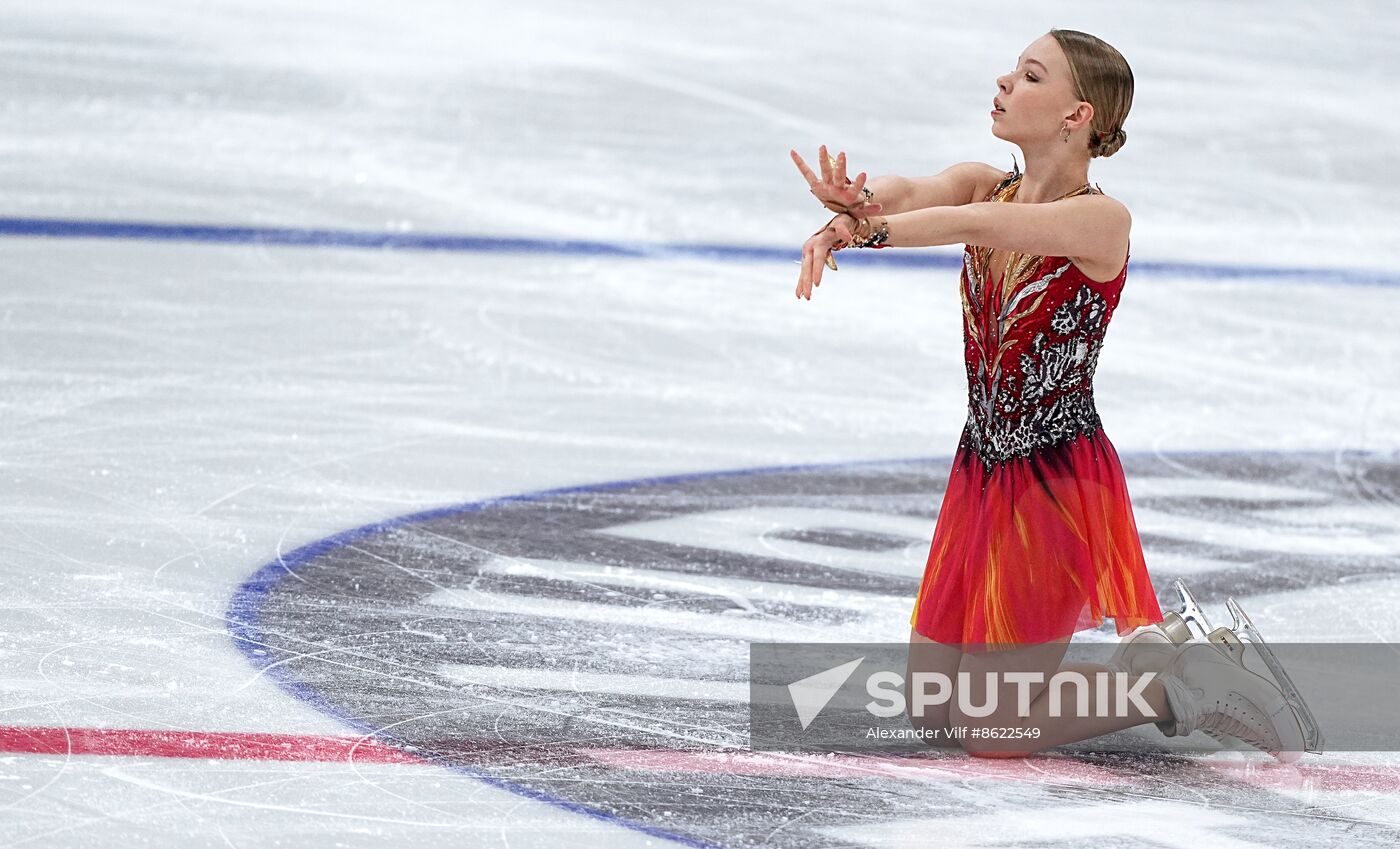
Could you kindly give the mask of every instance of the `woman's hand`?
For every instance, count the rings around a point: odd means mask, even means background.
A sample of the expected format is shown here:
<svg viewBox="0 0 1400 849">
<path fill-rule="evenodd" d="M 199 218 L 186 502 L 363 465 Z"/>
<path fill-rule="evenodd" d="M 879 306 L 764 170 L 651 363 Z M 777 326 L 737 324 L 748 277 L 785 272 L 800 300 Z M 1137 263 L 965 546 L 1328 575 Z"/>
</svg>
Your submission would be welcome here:
<svg viewBox="0 0 1400 849">
<path fill-rule="evenodd" d="M 803 246 L 803 257 L 796 292 L 797 297 L 810 300 L 813 287 L 819 285 L 823 267 L 833 251 L 843 248 L 850 243 L 853 237 L 852 229 L 858 220 L 847 214 L 838 214 L 824 227 L 812 235 Z"/>
<path fill-rule="evenodd" d="M 846 175 L 846 156 L 844 152 L 839 153 L 833 164 L 828 154 L 826 146 L 822 145 L 819 149 L 822 177 L 818 178 L 794 149 L 789 151 L 799 170 L 810 185 L 810 190 L 830 211 L 846 213 L 855 218 L 861 218 L 880 212 L 882 208 L 878 202 L 866 203 L 862 192 L 867 178 L 866 172 L 860 172 L 852 183 Z"/>
</svg>

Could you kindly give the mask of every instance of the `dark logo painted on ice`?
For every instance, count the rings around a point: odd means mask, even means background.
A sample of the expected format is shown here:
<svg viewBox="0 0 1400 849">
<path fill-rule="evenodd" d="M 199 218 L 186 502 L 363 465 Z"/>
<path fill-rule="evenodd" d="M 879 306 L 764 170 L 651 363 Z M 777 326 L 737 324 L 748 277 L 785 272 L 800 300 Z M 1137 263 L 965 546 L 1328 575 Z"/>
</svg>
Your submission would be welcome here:
<svg viewBox="0 0 1400 849">
<path fill-rule="evenodd" d="M 231 631 L 245 653 L 288 691 L 376 737 L 515 792 L 687 845 L 891 845 L 910 820 L 925 821 L 974 782 L 984 805 L 1021 797 L 1020 782 L 992 780 L 1015 766 L 930 752 L 913 757 L 801 756 L 747 751 L 748 643 L 904 641 L 949 465 L 944 459 L 766 469 L 660 478 L 547 491 L 442 509 L 359 528 L 307 546 L 266 566 L 242 586 L 230 606 Z M 1182 577 L 1202 599 L 1241 598 L 1394 579 L 1400 571 L 1400 461 L 1367 453 L 1122 455 L 1140 534 L 1164 610 L 1173 602 L 1171 579 Z M 1199 788 L 1160 780 L 1183 764 L 1169 757 L 1143 759 L 1088 752 L 1077 758 L 1039 761 L 1037 778 L 1089 789 L 1151 784 L 1152 796 L 1195 804 Z M 1277 812 L 1291 804 L 1272 794 L 1257 810 Z M 1110 623 L 1089 638 L 1116 639 Z"/>
</svg>

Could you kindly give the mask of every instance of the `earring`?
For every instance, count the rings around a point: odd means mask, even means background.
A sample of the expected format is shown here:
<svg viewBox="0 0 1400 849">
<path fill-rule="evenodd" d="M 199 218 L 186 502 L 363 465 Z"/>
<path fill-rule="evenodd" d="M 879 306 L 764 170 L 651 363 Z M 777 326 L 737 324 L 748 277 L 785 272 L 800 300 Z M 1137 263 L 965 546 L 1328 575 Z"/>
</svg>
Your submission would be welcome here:
<svg viewBox="0 0 1400 849">
<path fill-rule="evenodd" d="M 1067 144 L 1069 140 L 1069 131 L 1067 125 L 1062 126 L 1063 140 Z"/>
</svg>

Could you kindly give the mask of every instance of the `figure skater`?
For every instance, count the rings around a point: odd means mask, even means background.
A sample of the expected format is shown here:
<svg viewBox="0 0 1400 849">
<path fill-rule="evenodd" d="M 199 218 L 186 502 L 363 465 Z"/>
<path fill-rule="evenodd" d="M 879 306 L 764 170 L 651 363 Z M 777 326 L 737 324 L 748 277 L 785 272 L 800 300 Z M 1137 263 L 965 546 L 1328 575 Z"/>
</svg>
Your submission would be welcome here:
<svg viewBox="0 0 1400 849">
<path fill-rule="evenodd" d="M 991 114 L 991 134 L 1020 147 L 1026 168 L 1006 171 L 979 162 L 960 162 L 929 178 L 847 176 L 845 152 L 833 158 L 821 147 L 819 178 L 794 150 L 791 155 L 817 198 L 837 214 L 804 244 L 796 295 L 807 301 L 838 250 L 964 244 L 960 286 L 969 411 L 951 470 L 912 616 L 907 687 L 917 673 L 941 673 L 964 693 L 915 716 L 913 698 L 905 699 L 911 721 L 931 743 L 992 757 L 1018 756 L 1152 722 L 1168 737 L 1203 731 L 1226 745 L 1238 740 L 1287 762 L 1323 745 L 1314 719 L 1273 655 L 1233 599 L 1228 600 L 1236 627 L 1212 629 L 1184 586 L 1176 582 L 1184 607 L 1163 616 L 1147 571 L 1120 461 L 1095 409 L 1092 381 L 1104 336 L 1126 280 L 1131 219 L 1128 209 L 1087 180 L 1090 159 L 1115 154 L 1127 141 L 1123 125 L 1133 100 L 1133 72 L 1116 48 L 1082 31 L 1054 29 L 1027 46 L 1013 71 L 998 78 Z M 1052 717 L 1049 683 L 1063 671 L 1110 674 L 1105 716 L 1098 716 L 1099 687 L 1090 687 L 1090 710 Z M 1073 633 L 1097 627 L 1110 616 L 1122 641 L 1108 664 L 1063 662 Z M 1036 673 L 1023 715 L 1011 672 Z M 1249 646 L 1259 650 L 1271 675 L 1251 671 L 1242 659 Z M 1118 713 L 1119 692 L 1134 687 L 1142 700 Z M 987 705 L 995 687 L 997 709 L 984 717 L 970 708 Z"/>
</svg>

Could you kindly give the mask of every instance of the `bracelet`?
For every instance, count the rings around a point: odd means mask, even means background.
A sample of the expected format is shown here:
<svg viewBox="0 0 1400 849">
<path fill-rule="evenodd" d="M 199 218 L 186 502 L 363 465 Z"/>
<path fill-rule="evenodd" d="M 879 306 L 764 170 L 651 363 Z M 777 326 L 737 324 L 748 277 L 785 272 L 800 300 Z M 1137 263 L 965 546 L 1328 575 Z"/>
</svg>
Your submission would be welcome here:
<svg viewBox="0 0 1400 849">
<path fill-rule="evenodd" d="M 853 238 L 849 245 L 860 248 L 880 248 L 887 247 L 887 242 L 890 236 L 887 218 L 882 217 L 877 228 L 869 218 L 859 219 L 852 231 Z"/>
<path fill-rule="evenodd" d="M 852 230 L 853 240 L 849 243 L 836 243 L 833 247 L 838 250 L 848 246 L 863 248 L 885 248 L 889 235 L 887 219 L 882 219 L 879 229 L 874 228 L 869 218 L 857 218 L 850 216 L 856 221 L 855 226 Z M 838 212 L 825 224 L 812 234 L 814 236 L 828 229 L 835 220 L 844 214 L 849 215 L 848 211 Z M 839 269 L 832 253 L 828 253 L 824 264 L 834 272 Z M 868 188 L 862 187 L 863 203 L 869 203 L 874 195 Z"/>
</svg>

